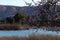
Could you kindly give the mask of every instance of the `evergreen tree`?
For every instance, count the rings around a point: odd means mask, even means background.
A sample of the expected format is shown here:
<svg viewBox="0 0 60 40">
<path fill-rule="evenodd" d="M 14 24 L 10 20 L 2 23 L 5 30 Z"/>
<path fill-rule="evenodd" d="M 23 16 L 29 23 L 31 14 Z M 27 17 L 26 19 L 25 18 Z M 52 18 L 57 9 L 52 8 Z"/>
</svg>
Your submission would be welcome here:
<svg viewBox="0 0 60 40">
<path fill-rule="evenodd" d="M 23 21 L 24 16 L 22 12 L 19 12 L 14 16 L 15 22 L 19 22 Z"/>
</svg>

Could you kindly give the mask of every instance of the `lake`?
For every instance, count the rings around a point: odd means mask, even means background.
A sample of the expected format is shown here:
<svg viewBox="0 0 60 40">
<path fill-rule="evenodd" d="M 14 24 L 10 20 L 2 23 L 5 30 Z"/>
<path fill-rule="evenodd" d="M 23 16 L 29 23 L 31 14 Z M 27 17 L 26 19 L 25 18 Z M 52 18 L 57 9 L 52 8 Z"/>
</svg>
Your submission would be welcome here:
<svg viewBox="0 0 60 40">
<path fill-rule="evenodd" d="M 0 36 L 27 36 L 33 34 L 42 34 L 47 35 L 45 34 L 54 35 L 60 35 L 60 32 L 52 31 L 54 32 L 41 29 L 37 29 L 39 30 L 35 29 L 30 29 L 28 30 L 23 30 L 11 31 L 0 31 Z M 37 32 L 35 31 L 37 30 Z"/>
</svg>

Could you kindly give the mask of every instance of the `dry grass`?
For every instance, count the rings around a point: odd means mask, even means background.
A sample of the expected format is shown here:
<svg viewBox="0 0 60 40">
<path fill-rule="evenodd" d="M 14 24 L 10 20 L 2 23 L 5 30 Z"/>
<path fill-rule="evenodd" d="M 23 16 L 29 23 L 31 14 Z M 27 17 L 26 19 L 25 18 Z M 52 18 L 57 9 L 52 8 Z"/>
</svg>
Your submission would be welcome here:
<svg viewBox="0 0 60 40">
<path fill-rule="evenodd" d="M 18 24 L 0 24 L 0 30 L 18 30 L 20 28 L 16 25 Z"/>
<path fill-rule="evenodd" d="M 30 35 L 28 38 L 28 40 L 60 40 L 60 36 L 56 36 L 48 35 Z"/>
<path fill-rule="evenodd" d="M 48 35 L 30 35 L 27 37 L 20 37 L 16 36 L 15 38 L 15 36 L 9 37 L 0 37 L 0 40 L 60 40 L 60 36 L 56 36 Z"/>
<path fill-rule="evenodd" d="M 26 25 L 14 24 L 0 24 L 0 30 L 23 30 L 31 28 L 29 27 L 31 26 Z"/>
</svg>

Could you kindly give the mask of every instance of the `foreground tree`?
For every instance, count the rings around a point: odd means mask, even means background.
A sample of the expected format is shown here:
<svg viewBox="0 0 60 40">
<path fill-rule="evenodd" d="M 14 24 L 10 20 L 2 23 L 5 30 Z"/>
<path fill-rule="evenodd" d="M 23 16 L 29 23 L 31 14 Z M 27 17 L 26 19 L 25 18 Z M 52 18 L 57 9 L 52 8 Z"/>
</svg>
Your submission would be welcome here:
<svg viewBox="0 0 60 40">
<path fill-rule="evenodd" d="M 38 0 L 38 4 L 37 2 L 38 6 L 36 6 L 36 10 L 38 15 L 37 15 L 39 20 L 40 17 L 41 20 L 40 21 L 41 25 L 46 25 L 47 24 L 48 25 L 54 26 L 53 25 L 55 24 L 50 24 L 57 18 L 57 14 L 55 10 L 56 10 L 56 3 L 60 0 L 49 0 L 45 1 L 47 0 L 42 0 L 40 3 Z M 34 1 L 34 0 L 32 0 L 34 4 L 35 3 L 36 4 Z M 45 23 L 46 23 L 46 24 L 45 24 Z"/>
</svg>

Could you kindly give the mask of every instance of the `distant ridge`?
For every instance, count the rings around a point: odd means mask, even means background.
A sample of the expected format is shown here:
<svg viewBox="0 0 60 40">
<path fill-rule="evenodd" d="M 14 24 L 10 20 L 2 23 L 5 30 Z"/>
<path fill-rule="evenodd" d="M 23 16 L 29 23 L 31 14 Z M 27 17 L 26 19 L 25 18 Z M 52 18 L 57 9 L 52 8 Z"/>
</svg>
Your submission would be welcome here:
<svg viewBox="0 0 60 40">
<path fill-rule="evenodd" d="M 18 12 L 23 12 L 24 15 L 28 15 L 29 13 L 33 13 L 31 12 L 33 9 L 33 7 L 25 6 L 22 7 L 16 6 L 4 5 L 0 5 L 0 18 L 4 18 L 10 15 L 14 15 Z"/>
<path fill-rule="evenodd" d="M 36 6 L 24 6 L 22 7 L 16 6 L 4 5 L 0 5 L 0 18 L 5 18 L 9 16 L 14 15 L 18 12 L 23 12 L 23 14 L 27 16 L 28 15 L 36 15 L 37 14 L 36 10 Z M 60 5 L 57 5 L 56 7 L 60 12 L 59 8 L 60 10 Z M 54 15 L 53 13 L 52 15 Z"/>
</svg>

